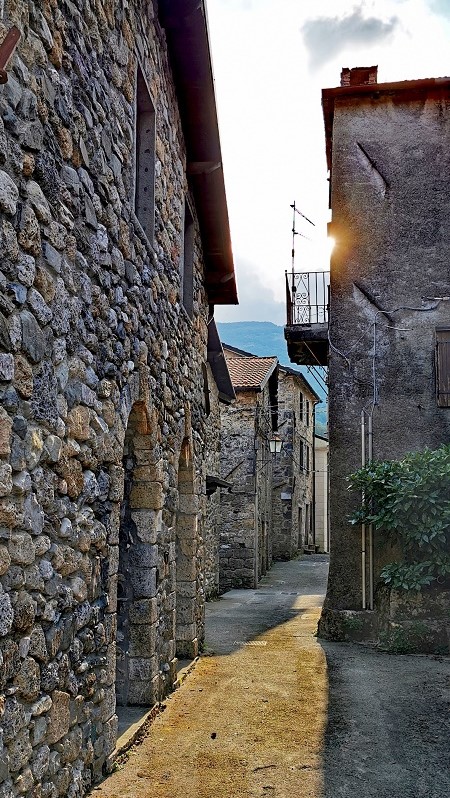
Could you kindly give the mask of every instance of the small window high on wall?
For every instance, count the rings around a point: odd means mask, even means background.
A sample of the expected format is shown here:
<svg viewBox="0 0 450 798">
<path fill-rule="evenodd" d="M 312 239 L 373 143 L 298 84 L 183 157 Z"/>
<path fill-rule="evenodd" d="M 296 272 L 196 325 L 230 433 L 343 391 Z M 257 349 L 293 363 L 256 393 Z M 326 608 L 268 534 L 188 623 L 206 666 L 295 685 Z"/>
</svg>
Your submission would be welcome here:
<svg viewBox="0 0 450 798">
<path fill-rule="evenodd" d="M 136 124 L 135 194 L 135 213 L 149 241 L 153 245 L 155 212 L 155 111 L 145 79 L 139 65 L 137 71 Z"/>
<path fill-rule="evenodd" d="M 436 331 L 436 385 L 437 403 L 439 407 L 450 407 L 450 328 L 438 328 Z"/>
</svg>

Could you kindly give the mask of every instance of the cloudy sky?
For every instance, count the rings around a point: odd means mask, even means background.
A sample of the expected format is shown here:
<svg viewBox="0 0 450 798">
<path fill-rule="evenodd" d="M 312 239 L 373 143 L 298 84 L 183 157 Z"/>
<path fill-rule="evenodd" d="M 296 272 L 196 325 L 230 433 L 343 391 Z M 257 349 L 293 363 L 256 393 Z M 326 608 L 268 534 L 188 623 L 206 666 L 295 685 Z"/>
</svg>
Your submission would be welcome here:
<svg viewBox="0 0 450 798">
<path fill-rule="evenodd" d="M 392 81 L 450 75 L 450 0 L 314 0 L 207 0 L 229 214 L 240 301 L 238 308 L 215 308 L 218 321 L 265 320 L 284 325 L 284 271 L 291 268 L 292 201 L 316 226 L 300 221 L 297 230 L 313 240 L 296 237 L 296 268 L 314 271 L 327 268 L 326 224 L 329 219 L 327 178 L 321 105 L 321 89 L 339 85 L 341 67 L 379 65 L 378 81 Z"/>
</svg>

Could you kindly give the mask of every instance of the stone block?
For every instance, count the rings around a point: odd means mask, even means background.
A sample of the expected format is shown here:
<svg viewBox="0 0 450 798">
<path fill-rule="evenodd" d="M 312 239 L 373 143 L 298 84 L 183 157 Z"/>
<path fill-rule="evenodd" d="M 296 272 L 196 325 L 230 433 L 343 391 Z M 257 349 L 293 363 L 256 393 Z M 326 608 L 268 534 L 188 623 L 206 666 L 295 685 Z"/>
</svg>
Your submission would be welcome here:
<svg viewBox="0 0 450 798">
<path fill-rule="evenodd" d="M 8 544 L 8 548 L 12 563 L 27 565 L 33 563 L 35 559 L 35 545 L 31 536 L 27 533 L 22 533 L 14 532 Z"/>
<path fill-rule="evenodd" d="M 195 582 L 197 575 L 197 563 L 195 558 L 179 557 L 181 558 L 177 558 L 176 569 L 176 576 L 177 580 L 181 580 L 183 582 Z"/>
<path fill-rule="evenodd" d="M 187 639 L 183 639 L 183 635 L 177 636 L 176 647 L 176 654 L 179 659 L 193 659 L 198 656 L 198 642 L 197 638 Z"/>
<path fill-rule="evenodd" d="M 137 601 L 133 601 L 129 609 L 129 616 L 130 624 L 140 625 L 141 624 L 155 624 L 158 618 L 157 598 L 151 599 L 142 599 Z"/>
<path fill-rule="evenodd" d="M 88 441 L 91 435 L 90 424 L 91 412 L 89 408 L 82 405 L 77 405 L 69 411 L 67 418 L 67 430 L 69 435 L 78 441 Z"/>
<path fill-rule="evenodd" d="M 159 699 L 159 676 L 157 676 L 151 681 L 134 681 L 129 685 L 128 698 L 128 704 L 136 706 L 152 707 Z"/>
<path fill-rule="evenodd" d="M 129 648 L 129 653 L 130 657 L 136 657 L 140 658 L 153 656 L 155 652 L 156 642 L 156 623 L 150 626 L 144 625 L 134 625 L 130 627 Z"/>
<path fill-rule="evenodd" d="M 146 509 L 159 510 L 163 508 L 164 504 L 164 494 L 162 485 L 158 482 L 134 482 L 130 494 L 130 505 L 132 510 L 139 509 Z"/>
<path fill-rule="evenodd" d="M 134 510 L 132 514 L 132 518 L 136 526 L 138 538 L 144 543 L 155 544 L 157 540 L 158 534 L 161 529 L 162 523 L 162 511 L 146 510 Z"/>
<path fill-rule="evenodd" d="M 193 624 L 195 619 L 195 606 L 192 599 L 181 598 L 177 592 L 176 601 L 176 620 L 177 626 L 183 627 L 188 626 Z"/>
<path fill-rule="evenodd" d="M 70 721 L 70 697 L 69 693 L 57 690 L 54 690 L 51 696 L 52 700 L 52 706 L 49 712 L 48 719 L 49 725 L 47 737 L 47 741 L 50 745 L 55 743 L 68 733 Z"/>
<path fill-rule="evenodd" d="M 158 660 L 156 656 L 149 657 L 130 657 L 128 665 L 130 682 L 140 681 L 143 682 L 148 682 L 158 675 Z"/>
<path fill-rule="evenodd" d="M 17 186 L 7 173 L 0 169 L 0 211 L 9 215 L 14 215 L 16 212 L 19 193 Z"/>
<path fill-rule="evenodd" d="M 139 568 L 135 568 L 130 574 L 130 579 L 132 587 L 134 598 L 152 598 L 156 596 L 156 568 L 147 569 Z"/>
<path fill-rule="evenodd" d="M 7 635 L 10 631 L 12 627 L 13 622 L 14 614 L 10 599 L 9 594 L 5 593 L 0 593 L 0 637 Z"/>
<path fill-rule="evenodd" d="M 14 374 L 14 356 L 11 354 L 0 353 L 0 381 L 7 382 L 13 380 Z"/>
<path fill-rule="evenodd" d="M 12 480 L 12 470 L 11 466 L 7 463 L 0 463 L 0 495 L 1 497 L 9 495 L 11 493 L 13 485 Z"/>
<path fill-rule="evenodd" d="M 144 543 L 135 543 L 130 548 L 128 557 L 130 569 L 139 568 L 153 568 L 157 567 L 158 561 L 158 546 Z"/>
<path fill-rule="evenodd" d="M 10 443 L 11 439 L 12 424 L 12 420 L 4 409 L 0 406 L 0 456 L 5 457 L 9 455 L 11 451 L 11 447 Z"/>
<path fill-rule="evenodd" d="M 9 744 L 8 751 L 10 760 L 9 765 L 11 772 L 17 772 L 26 765 L 30 758 L 32 753 L 32 748 L 28 729 L 22 729 Z"/>
</svg>

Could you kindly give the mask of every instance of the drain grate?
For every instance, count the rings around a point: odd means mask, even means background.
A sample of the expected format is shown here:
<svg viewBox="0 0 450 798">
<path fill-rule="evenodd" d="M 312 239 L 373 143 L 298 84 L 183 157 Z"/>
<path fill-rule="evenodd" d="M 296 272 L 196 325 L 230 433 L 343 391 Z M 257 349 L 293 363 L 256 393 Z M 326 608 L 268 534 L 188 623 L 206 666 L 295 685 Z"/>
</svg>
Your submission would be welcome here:
<svg viewBox="0 0 450 798">
<path fill-rule="evenodd" d="M 236 640 L 232 642 L 235 645 L 253 646 L 255 647 L 262 646 L 266 646 L 267 645 L 267 641 L 242 641 Z"/>
</svg>

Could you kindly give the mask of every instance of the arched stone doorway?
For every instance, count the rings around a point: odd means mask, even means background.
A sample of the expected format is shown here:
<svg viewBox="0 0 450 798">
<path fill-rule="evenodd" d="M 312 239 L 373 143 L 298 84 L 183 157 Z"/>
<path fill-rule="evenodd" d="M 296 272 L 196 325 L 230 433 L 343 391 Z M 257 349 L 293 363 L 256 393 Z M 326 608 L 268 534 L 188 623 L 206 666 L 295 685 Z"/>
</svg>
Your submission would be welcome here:
<svg viewBox="0 0 450 798">
<path fill-rule="evenodd" d="M 159 668 L 156 653 L 157 625 L 157 573 L 158 555 L 157 538 L 158 520 L 163 502 L 162 484 L 155 479 L 156 473 L 154 452 L 155 446 L 144 403 L 136 402 L 133 406 L 129 417 L 124 444 L 124 494 L 121 510 L 119 537 L 119 552 L 117 618 L 116 696 L 118 706 L 140 705 L 149 707 L 159 699 Z"/>
<path fill-rule="evenodd" d="M 198 540 L 197 517 L 197 499 L 194 488 L 194 473 L 191 448 L 187 438 L 182 444 L 179 462 L 178 475 L 178 483 L 179 505 L 176 522 L 176 609 L 175 624 L 176 656 L 180 659 L 191 659 L 198 655 L 198 645 L 196 615 L 197 595 L 197 577 L 198 565 L 197 558 Z"/>
</svg>

